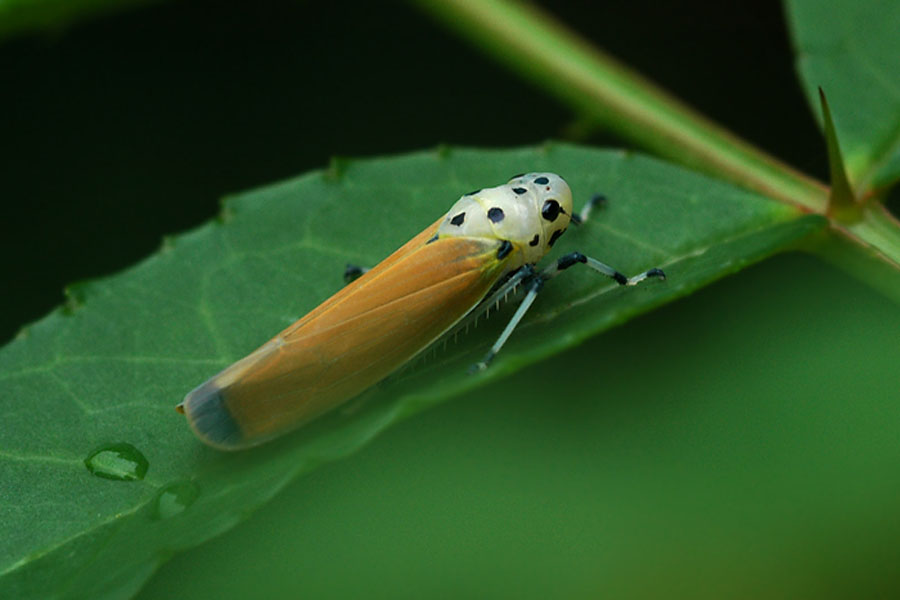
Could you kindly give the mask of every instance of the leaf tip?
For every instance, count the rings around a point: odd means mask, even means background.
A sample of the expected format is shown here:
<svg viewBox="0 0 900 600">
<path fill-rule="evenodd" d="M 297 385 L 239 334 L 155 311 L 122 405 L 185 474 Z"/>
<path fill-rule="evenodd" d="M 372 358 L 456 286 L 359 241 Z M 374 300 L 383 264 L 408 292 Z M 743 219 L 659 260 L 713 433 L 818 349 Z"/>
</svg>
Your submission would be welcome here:
<svg viewBox="0 0 900 600">
<path fill-rule="evenodd" d="M 860 207 L 847 176 L 845 164 L 843 159 L 829 105 L 823 88 L 819 85 L 818 89 L 823 119 L 823 126 L 829 165 L 830 181 L 830 190 L 827 210 L 827 214 L 838 221 L 845 223 L 857 221 L 861 216 Z"/>
</svg>

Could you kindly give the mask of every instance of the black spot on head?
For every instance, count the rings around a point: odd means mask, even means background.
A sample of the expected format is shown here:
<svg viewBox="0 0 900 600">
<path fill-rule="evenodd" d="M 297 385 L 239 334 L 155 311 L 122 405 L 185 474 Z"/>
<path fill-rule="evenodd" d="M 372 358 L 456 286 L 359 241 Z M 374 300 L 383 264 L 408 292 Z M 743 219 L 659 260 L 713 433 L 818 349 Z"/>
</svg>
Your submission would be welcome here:
<svg viewBox="0 0 900 600">
<path fill-rule="evenodd" d="M 561 208 L 558 202 L 551 198 L 544 203 L 541 211 L 544 219 L 550 222 L 554 222 L 559 215 Z"/>
<path fill-rule="evenodd" d="M 534 183 L 540 185 L 545 185 L 549 183 L 549 179 L 546 177 L 541 176 L 543 177 L 539 177 L 534 180 Z"/>
<path fill-rule="evenodd" d="M 560 229 L 562 230 L 558 230 L 554 231 L 550 238 L 548 242 L 548 247 L 552 247 L 560 236 L 567 230 L 565 229 Z"/>
<path fill-rule="evenodd" d="M 511 177 L 510 180 L 515 179 L 517 179 L 523 176 L 524 174 L 525 173 L 520 173 Z"/>
<path fill-rule="evenodd" d="M 463 212 L 458 214 L 451 218 L 450 223 L 455 226 L 461 226 L 465 219 L 465 212 Z"/>
<path fill-rule="evenodd" d="M 483 190 L 480 187 L 479 189 L 472 191 L 464 195 L 467 196 L 471 196 L 479 193 L 479 192 Z"/>
<path fill-rule="evenodd" d="M 487 215 L 490 221 L 494 223 L 498 223 L 502 221 L 505 216 L 504 212 L 501 208 L 497 207 L 493 207 L 488 210 Z"/>
<path fill-rule="evenodd" d="M 535 235 L 529 243 L 530 244 L 528 245 L 533 247 L 538 245 L 540 237 L 539 234 L 535 234 Z"/>
<path fill-rule="evenodd" d="M 517 195 L 521 195 L 527 193 L 527 189 L 519 187 L 515 187 L 517 188 L 513 188 L 513 190 Z"/>
<path fill-rule="evenodd" d="M 509 255 L 513 248 L 513 245 L 507 240 L 503 240 L 497 251 L 497 259 L 500 260 L 504 259 L 505 257 Z"/>
</svg>

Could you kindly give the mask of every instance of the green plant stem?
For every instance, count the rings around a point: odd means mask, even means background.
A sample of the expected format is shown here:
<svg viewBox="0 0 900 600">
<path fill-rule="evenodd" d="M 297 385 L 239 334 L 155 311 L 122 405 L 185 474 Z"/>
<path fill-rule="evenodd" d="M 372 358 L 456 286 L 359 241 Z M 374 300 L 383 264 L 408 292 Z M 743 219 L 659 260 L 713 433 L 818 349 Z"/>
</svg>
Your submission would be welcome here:
<svg viewBox="0 0 900 600">
<path fill-rule="evenodd" d="M 529 4 L 502 0 L 415 0 L 422 6 L 509 65 L 577 109 L 628 138 L 664 156 L 808 211 L 825 213 L 828 191 L 825 185 L 795 170 L 700 115 L 667 93 L 592 46 L 558 22 L 550 15 Z"/>
<path fill-rule="evenodd" d="M 805 241 L 800 248 L 812 253 L 852 275 L 861 281 L 900 303 L 900 279 L 897 266 L 900 262 L 900 226 L 882 205 L 870 205 L 864 210 L 860 219 L 849 225 L 842 225 L 832 222 L 832 227 Z"/>
<path fill-rule="evenodd" d="M 900 223 L 888 211 L 883 205 L 870 202 L 863 211 L 862 219 L 846 226 L 848 236 L 855 239 L 868 246 L 874 251 L 882 255 L 883 259 L 895 265 L 900 265 Z"/>
<path fill-rule="evenodd" d="M 830 190 L 827 185 L 803 174 L 700 115 L 669 94 L 593 46 L 553 18 L 533 5 L 506 0 L 414 0 L 422 7 L 575 109 L 593 122 L 613 129 L 625 138 L 672 160 L 711 174 L 808 212 L 826 215 Z M 850 224 L 832 223 L 828 236 L 835 243 L 812 242 L 807 248 L 832 263 L 844 267 L 900 301 L 900 227 L 880 205 L 870 205 L 860 219 Z M 837 247 L 851 250 L 857 259 L 844 261 Z M 866 268 L 865 261 L 879 263 Z"/>
</svg>

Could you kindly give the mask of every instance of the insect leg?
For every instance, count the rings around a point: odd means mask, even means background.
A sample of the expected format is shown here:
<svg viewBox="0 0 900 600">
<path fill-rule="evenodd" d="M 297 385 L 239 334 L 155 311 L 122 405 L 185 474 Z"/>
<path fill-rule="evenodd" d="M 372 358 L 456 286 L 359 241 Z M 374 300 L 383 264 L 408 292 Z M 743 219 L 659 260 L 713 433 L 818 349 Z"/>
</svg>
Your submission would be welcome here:
<svg viewBox="0 0 900 600">
<path fill-rule="evenodd" d="M 370 268 L 356 265 L 348 263 L 344 272 L 343 276 L 346 284 L 351 283 L 362 275 L 370 270 Z"/>
<path fill-rule="evenodd" d="M 470 367 L 469 372 L 472 373 L 485 370 L 496 355 L 504 345 L 535 299 L 537 295 L 542 288 L 545 280 L 539 276 L 535 276 L 528 284 L 528 291 L 508 324 L 497 340 L 482 360 Z"/>
<path fill-rule="evenodd" d="M 528 290 L 524 298 L 508 324 L 497 340 L 483 359 L 470 368 L 470 373 L 485 370 L 506 342 L 531 305 L 542 288 L 545 281 L 554 277 L 564 270 L 576 264 L 585 264 L 592 269 L 613 279 L 621 285 L 632 286 L 650 278 L 666 279 L 665 273 L 660 268 L 654 268 L 629 278 L 613 268 L 595 259 L 586 256 L 579 252 L 573 252 L 559 258 L 555 263 L 547 268 L 539 274 L 535 274 L 533 270 L 524 274 L 513 285 L 517 285 L 524 280 Z M 507 292 L 503 291 L 513 280 L 512 278 L 479 306 L 489 305 L 497 297 Z"/>
<path fill-rule="evenodd" d="M 485 298 L 449 331 L 445 335 L 447 338 L 456 336 L 461 331 L 465 330 L 476 322 L 483 315 L 487 315 L 498 304 L 503 302 L 509 294 L 513 293 L 524 281 L 530 277 L 534 277 L 536 273 L 531 266 L 525 266 L 517 271 L 506 281 L 502 284 L 492 293 Z"/>
<path fill-rule="evenodd" d="M 576 264 L 585 264 L 590 268 L 602 274 L 611 278 L 621 285 L 632 286 L 650 278 L 666 279 L 665 273 L 660 268 L 653 268 L 629 278 L 614 268 L 579 252 L 573 252 L 560 257 L 555 263 L 541 272 L 541 277 L 546 280 L 554 277 L 564 270 Z"/>
<path fill-rule="evenodd" d="M 575 225 L 580 225 L 587 221 L 593 209 L 604 205 L 607 201 L 606 197 L 600 194 L 595 194 L 584 206 L 580 212 L 576 213 L 571 216 L 571 222 Z"/>
</svg>

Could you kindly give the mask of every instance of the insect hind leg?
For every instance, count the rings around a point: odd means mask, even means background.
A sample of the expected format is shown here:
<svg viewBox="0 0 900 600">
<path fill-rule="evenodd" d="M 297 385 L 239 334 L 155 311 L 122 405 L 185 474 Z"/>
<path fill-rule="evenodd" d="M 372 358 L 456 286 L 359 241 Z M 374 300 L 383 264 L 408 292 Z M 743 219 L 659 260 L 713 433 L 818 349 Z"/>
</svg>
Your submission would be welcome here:
<svg viewBox="0 0 900 600">
<path fill-rule="evenodd" d="M 454 338 L 462 331 L 468 331 L 470 326 L 477 326 L 477 322 L 482 316 L 487 317 L 492 310 L 499 310 L 500 305 L 511 295 L 518 295 L 522 291 L 518 288 L 537 274 L 532 267 L 527 265 L 512 274 L 508 279 L 499 285 L 483 300 L 442 337 L 445 339 Z"/>
<path fill-rule="evenodd" d="M 506 327 L 497 340 L 482 360 L 470 367 L 469 372 L 473 373 L 485 370 L 509 338 L 532 304 L 543 287 L 544 283 L 570 267 L 579 264 L 585 264 L 592 269 L 611 278 L 621 285 L 628 286 L 633 286 L 651 278 L 666 280 L 665 272 L 658 268 L 650 269 L 631 277 L 627 277 L 612 267 L 579 252 L 572 252 L 561 257 L 552 265 L 539 273 L 532 271 L 521 282 L 527 289 L 526 295 Z"/>
<path fill-rule="evenodd" d="M 544 278 L 536 274 L 532 274 L 525 284 L 527 288 L 526 294 L 516 311 L 503 331 L 497 340 L 482 360 L 470 367 L 469 373 L 473 373 L 485 370 L 512 334 L 514 330 L 534 301 L 544 284 Z"/>
</svg>

